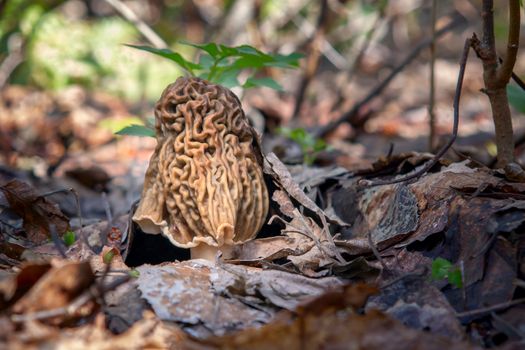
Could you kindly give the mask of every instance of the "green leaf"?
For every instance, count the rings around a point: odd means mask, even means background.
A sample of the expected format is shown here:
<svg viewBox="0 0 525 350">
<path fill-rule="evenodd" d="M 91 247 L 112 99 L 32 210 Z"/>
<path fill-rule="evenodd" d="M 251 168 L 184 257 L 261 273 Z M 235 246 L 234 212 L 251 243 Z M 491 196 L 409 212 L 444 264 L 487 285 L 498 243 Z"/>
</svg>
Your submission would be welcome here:
<svg viewBox="0 0 525 350">
<path fill-rule="evenodd" d="M 126 127 L 127 126 L 134 124 L 142 124 L 142 120 L 140 118 L 133 116 L 129 116 L 131 117 L 121 118 L 106 118 L 101 120 L 97 125 L 108 130 L 114 133 Z"/>
<path fill-rule="evenodd" d="M 243 45 L 232 48 L 240 55 L 244 54 L 255 55 L 259 55 L 264 56 L 265 54 L 253 47 L 249 45 Z"/>
<path fill-rule="evenodd" d="M 193 70 L 203 69 L 199 64 L 194 63 L 185 59 L 178 53 L 172 51 L 168 49 L 159 49 L 151 47 L 145 46 L 139 46 L 135 45 L 125 44 L 126 46 L 145 51 L 155 54 L 173 61 L 193 75 Z"/>
<path fill-rule="evenodd" d="M 440 280 L 445 278 L 447 277 L 452 266 L 451 262 L 445 259 L 441 258 L 436 258 L 432 263 L 431 271 L 432 279 L 436 280 Z"/>
<path fill-rule="evenodd" d="M 123 135 L 149 137 L 155 137 L 156 135 L 155 130 L 151 128 L 141 125 L 136 124 L 132 124 L 132 125 L 125 127 L 117 132 L 115 133 L 118 135 Z"/>
<path fill-rule="evenodd" d="M 316 152 L 318 152 L 326 150 L 328 146 L 324 140 L 322 139 L 317 139 L 314 144 L 313 149 Z"/>
<path fill-rule="evenodd" d="M 256 69 L 262 68 L 266 65 L 264 64 L 269 62 L 269 60 L 265 59 L 265 58 L 258 55 L 245 54 L 236 60 L 231 64 L 231 68 L 240 70 L 243 69 L 255 68 Z"/>
<path fill-rule="evenodd" d="M 221 56 L 224 57 L 229 57 L 238 56 L 242 54 L 242 52 L 237 48 L 239 47 L 231 47 L 224 45 L 220 44 L 222 45 L 219 45 L 221 52 Z"/>
<path fill-rule="evenodd" d="M 461 271 L 459 268 L 455 268 L 455 269 L 450 270 L 448 274 L 448 279 L 449 283 L 453 285 L 458 288 L 462 288 L 463 283 L 462 282 L 462 276 Z"/>
<path fill-rule="evenodd" d="M 135 269 L 130 269 L 132 270 L 128 271 L 128 275 L 133 278 L 138 278 L 140 276 L 140 272 L 139 271 Z"/>
<path fill-rule="evenodd" d="M 288 55 L 283 55 L 277 54 L 272 56 L 273 61 L 271 62 L 266 63 L 265 65 L 269 67 L 290 68 L 298 68 L 299 66 L 299 60 L 305 57 L 303 55 L 299 53 L 293 53 Z"/>
<path fill-rule="evenodd" d="M 72 245 L 76 241 L 76 237 L 74 232 L 72 231 L 66 231 L 63 236 L 63 240 L 66 246 L 68 247 Z"/>
<path fill-rule="evenodd" d="M 107 265 L 111 263 L 116 254 L 116 253 L 113 247 L 112 249 L 108 250 L 103 256 L 103 263 Z"/>
<path fill-rule="evenodd" d="M 269 77 L 261 78 L 255 78 L 251 77 L 246 80 L 246 81 L 242 86 L 247 89 L 247 88 L 258 87 L 268 87 L 278 91 L 283 91 L 283 87 L 273 79 Z"/>
<path fill-rule="evenodd" d="M 213 57 L 207 54 L 202 54 L 199 59 L 199 63 L 203 70 L 207 71 L 208 70 L 213 66 L 214 62 L 214 61 Z"/>
<path fill-rule="evenodd" d="M 216 58 L 221 56 L 221 53 L 217 44 L 213 43 L 197 44 L 185 41 L 181 41 L 180 43 L 186 45 L 201 49 L 202 50 L 208 53 L 211 57 Z"/>
<path fill-rule="evenodd" d="M 228 88 L 232 88 L 238 86 L 240 86 L 240 82 L 239 82 L 237 77 L 240 72 L 239 70 L 230 70 L 221 72 L 219 69 L 219 72 L 216 77 L 213 81 Z"/>
<path fill-rule="evenodd" d="M 508 86 L 507 84 L 507 94 L 509 102 L 518 112 L 525 114 L 525 90 L 518 86 L 509 84 Z"/>
<path fill-rule="evenodd" d="M 296 128 L 290 131 L 289 137 L 294 141 L 304 144 L 306 139 L 308 135 L 305 129 L 301 128 Z"/>
</svg>

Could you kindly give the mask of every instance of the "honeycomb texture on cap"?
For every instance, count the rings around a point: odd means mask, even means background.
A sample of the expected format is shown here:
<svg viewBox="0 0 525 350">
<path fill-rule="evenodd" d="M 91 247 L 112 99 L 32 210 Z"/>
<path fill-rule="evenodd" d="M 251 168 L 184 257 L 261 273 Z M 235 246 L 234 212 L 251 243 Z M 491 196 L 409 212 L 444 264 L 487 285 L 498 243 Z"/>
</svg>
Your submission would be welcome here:
<svg viewBox="0 0 525 350">
<path fill-rule="evenodd" d="M 261 228 L 268 211 L 268 195 L 260 163 L 260 154 L 255 133 L 244 114 L 239 100 L 230 90 L 198 78 L 180 78 L 165 89 L 155 108 L 155 122 L 157 145 L 147 170 L 141 199 L 133 218 L 143 231 L 149 233 L 162 233 L 176 246 L 190 248 L 203 243 L 214 246 L 230 245 L 244 242 L 253 238 Z"/>
</svg>

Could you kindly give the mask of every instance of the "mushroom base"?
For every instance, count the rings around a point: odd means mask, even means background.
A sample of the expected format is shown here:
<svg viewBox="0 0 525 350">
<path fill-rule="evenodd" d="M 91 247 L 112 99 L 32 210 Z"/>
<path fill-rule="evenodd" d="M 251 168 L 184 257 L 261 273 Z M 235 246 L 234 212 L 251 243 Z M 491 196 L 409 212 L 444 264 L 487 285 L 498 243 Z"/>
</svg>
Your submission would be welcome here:
<svg viewBox="0 0 525 350">
<path fill-rule="evenodd" d="M 224 245 L 220 247 L 215 246 L 211 246 L 202 242 L 198 246 L 190 248 L 191 259 L 204 259 L 210 261 L 215 261 L 217 256 L 217 252 L 221 251 L 223 256 L 229 256 L 233 247 L 228 245 Z"/>
</svg>

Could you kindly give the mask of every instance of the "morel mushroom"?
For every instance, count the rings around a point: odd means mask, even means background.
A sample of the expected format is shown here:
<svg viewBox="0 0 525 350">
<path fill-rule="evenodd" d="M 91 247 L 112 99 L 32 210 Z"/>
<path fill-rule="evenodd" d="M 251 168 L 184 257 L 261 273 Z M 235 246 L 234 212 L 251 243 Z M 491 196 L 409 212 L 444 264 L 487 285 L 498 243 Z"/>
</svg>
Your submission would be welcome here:
<svg viewBox="0 0 525 350">
<path fill-rule="evenodd" d="M 162 233 L 176 246 L 192 249 L 192 258 L 202 258 L 213 259 L 217 251 L 253 239 L 262 226 L 268 212 L 268 195 L 261 168 L 262 157 L 255 132 L 245 116 L 239 100 L 230 90 L 198 78 L 180 78 L 165 89 L 155 108 L 155 122 L 157 145 L 147 170 L 141 200 L 132 219 L 147 233 Z"/>
</svg>

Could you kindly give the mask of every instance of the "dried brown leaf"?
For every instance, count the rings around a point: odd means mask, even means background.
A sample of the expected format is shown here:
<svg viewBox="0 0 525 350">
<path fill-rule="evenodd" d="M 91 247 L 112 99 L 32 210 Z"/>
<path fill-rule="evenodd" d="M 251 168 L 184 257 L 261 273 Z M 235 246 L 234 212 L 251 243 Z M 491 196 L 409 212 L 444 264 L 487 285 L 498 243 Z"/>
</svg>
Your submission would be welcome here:
<svg viewBox="0 0 525 350">
<path fill-rule="evenodd" d="M 13 307 L 13 312 L 17 314 L 21 314 L 47 310 L 56 309 L 67 306 L 72 301 L 94 283 L 95 277 L 91 269 L 89 262 L 60 262 L 53 267 L 35 283 L 32 287 Z M 61 323 L 65 319 L 58 317 L 48 319 L 49 322 L 54 324 Z"/>
<path fill-rule="evenodd" d="M 11 209 L 23 219 L 23 226 L 29 239 L 37 244 L 46 241 L 50 236 L 50 225 L 54 226 L 59 236 L 65 233 L 69 227 L 69 220 L 60 210 L 57 205 L 46 198 L 39 196 L 31 186 L 21 181 L 15 179 L 0 187 L 0 188 L 9 203 Z"/>
</svg>

